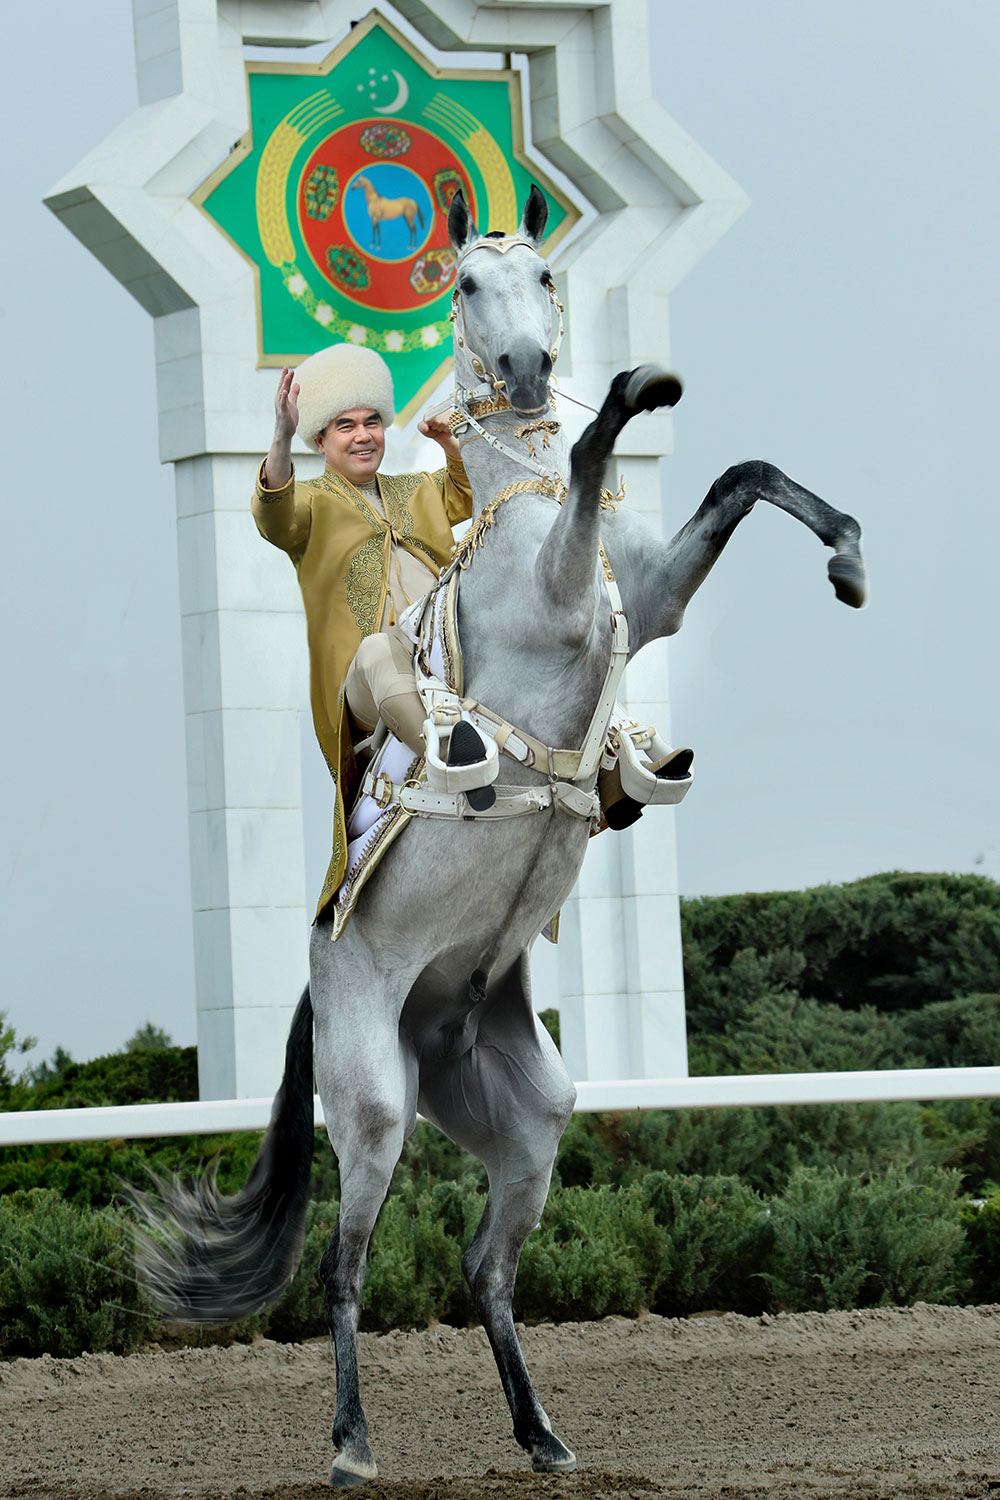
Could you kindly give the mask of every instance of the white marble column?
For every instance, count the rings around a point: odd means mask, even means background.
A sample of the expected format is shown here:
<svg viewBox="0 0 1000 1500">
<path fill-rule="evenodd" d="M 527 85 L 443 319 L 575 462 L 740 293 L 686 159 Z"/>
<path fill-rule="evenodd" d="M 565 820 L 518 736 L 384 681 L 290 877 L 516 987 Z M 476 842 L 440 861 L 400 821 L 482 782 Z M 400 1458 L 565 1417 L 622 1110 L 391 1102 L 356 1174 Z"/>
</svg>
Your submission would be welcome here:
<svg viewBox="0 0 1000 1500">
<path fill-rule="evenodd" d="M 203 1099 L 266 1096 L 280 1083 L 287 1029 L 307 971 L 308 920 L 303 859 L 300 717 L 308 678 L 304 619 L 293 567 L 259 536 L 250 514 L 249 497 L 258 454 L 224 454 L 187 459 L 175 463 L 182 620 L 200 1092 Z"/>
</svg>

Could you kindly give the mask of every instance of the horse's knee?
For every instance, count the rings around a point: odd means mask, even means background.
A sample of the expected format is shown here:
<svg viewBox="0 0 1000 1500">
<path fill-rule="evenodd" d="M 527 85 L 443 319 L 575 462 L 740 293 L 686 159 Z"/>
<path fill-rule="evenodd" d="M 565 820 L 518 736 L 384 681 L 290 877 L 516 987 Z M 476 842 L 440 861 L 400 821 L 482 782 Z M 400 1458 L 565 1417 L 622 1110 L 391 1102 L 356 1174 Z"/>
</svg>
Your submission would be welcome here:
<svg viewBox="0 0 1000 1500">
<path fill-rule="evenodd" d="M 780 472 L 775 466 L 763 460 L 748 460 L 729 467 L 716 482 L 716 486 L 727 492 L 744 491 L 752 491 L 755 499 Z"/>
</svg>

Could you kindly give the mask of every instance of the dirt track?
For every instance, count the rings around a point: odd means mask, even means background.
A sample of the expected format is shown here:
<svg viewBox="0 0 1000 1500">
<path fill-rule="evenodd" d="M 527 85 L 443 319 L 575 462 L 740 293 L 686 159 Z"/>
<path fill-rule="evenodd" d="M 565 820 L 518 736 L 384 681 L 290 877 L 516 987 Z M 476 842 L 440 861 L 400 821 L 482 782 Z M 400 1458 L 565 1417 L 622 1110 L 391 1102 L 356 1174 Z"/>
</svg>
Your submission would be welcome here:
<svg viewBox="0 0 1000 1500">
<path fill-rule="evenodd" d="M 361 1357 L 366 1402 L 382 1478 L 361 1491 L 368 1500 L 463 1500 L 555 1496 L 568 1500 L 663 1497 L 812 1497 L 977 1497 L 1000 1493 L 1000 1308 L 918 1308 L 754 1319 L 729 1316 L 678 1321 L 656 1318 L 531 1328 L 524 1335 L 529 1363 L 555 1429 L 577 1452 L 581 1470 L 565 1479 L 525 1473 L 484 1336 L 479 1330 L 363 1337 Z M 328 1496 L 333 1359 L 324 1341 L 300 1346 L 258 1346 L 0 1363 L 0 1496 L 63 1500 L 159 1500 L 163 1497 L 304 1500 Z"/>
</svg>

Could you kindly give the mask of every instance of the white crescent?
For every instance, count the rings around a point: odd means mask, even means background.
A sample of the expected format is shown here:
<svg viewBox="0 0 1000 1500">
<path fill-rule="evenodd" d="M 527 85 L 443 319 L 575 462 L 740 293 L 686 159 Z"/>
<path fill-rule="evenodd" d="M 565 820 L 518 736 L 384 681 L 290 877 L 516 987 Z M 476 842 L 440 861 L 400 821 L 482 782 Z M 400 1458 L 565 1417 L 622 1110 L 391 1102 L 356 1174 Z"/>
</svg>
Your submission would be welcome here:
<svg viewBox="0 0 1000 1500">
<path fill-rule="evenodd" d="M 392 74 L 397 83 L 398 91 L 396 98 L 389 104 L 385 106 L 374 106 L 376 112 L 389 114 L 397 112 L 403 108 L 407 102 L 409 92 L 407 83 L 398 70 L 393 69 Z"/>
</svg>

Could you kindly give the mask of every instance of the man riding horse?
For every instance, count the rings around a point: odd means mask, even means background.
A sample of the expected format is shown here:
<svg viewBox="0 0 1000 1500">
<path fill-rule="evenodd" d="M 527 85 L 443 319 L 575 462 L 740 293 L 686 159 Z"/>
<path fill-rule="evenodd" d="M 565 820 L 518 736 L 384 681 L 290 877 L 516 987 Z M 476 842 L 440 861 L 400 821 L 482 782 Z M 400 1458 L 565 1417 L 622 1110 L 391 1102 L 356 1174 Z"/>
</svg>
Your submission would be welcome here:
<svg viewBox="0 0 1000 1500">
<path fill-rule="evenodd" d="M 176 1181 L 136 1200 L 147 1231 L 136 1246 L 141 1274 L 159 1310 L 174 1319 L 227 1322 L 272 1303 L 294 1276 L 305 1240 L 314 1138 L 314 1080 L 340 1173 L 340 1213 L 319 1270 L 337 1367 L 331 1483 L 362 1484 L 378 1475 L 360 1391 L 357 1338 L 371 1235 L 418 1111 L 484 1164 L 489 1187 L 481 1219 L 463 1255 L 462 1272 L 491 1344 L 517 1440 L 537 1473 L 564 1474 L 577 1464 L 535 1393 L 514 1322 L 514 1284 L 522 1247 L 543 1212 L 560 1137 L 574 1107 L 575 1089 L 559 1051 L 535 1012 L 530 973 L 531 947 L 571 892 L 598 816 L 598 768 L 614 749 L 647 802 L 677 801 L 685 788 L 664 786 L 639 740 L 662 756 L 650 730 L 617 721 L 612 691 L 627 660 L 680 628 L 687 607 L 740 524 L 761 501 L 787 512 L 833 550 L 826 569 L 837 598 L 857 609 L 867 597 L 859 524 L 764 460 L 744 461 L 720 474 L 694 515 L 666 542 L 624 507 L 606 503 L 603 477 L 620 433 L 643 412 L 676 402 L 680 384 L 663 368 L 647 365 L 615 374 L 600 411 L 575 444 L 551 417 L 551 369 L 563 311 L 541 249 L 548 205 L 533 187 L 515 234 L 481 235 L 461 193 L 452 200 L 447 229 L 456 260 L 454 404 L 476 515 L 449 580 L 424 606 L 429 617 L 452 598 L 461 644 L 461 707 L 504 726 L 504 768 L 489 815 L 471 818 L 456 793 L 429 794 L 418 776 L 390 777 L 388 804 L 418 809 L 370 878 L 350 922 L 337 935 L 334 911 L 324 910 L 311 933 L 309 983 L 295 1012 L 270 1128 L 242 1192 L 225 1198 L 210 1175 L 191 1187 Z M 346 481 L 334 466 L 310 486 L 294 486 L 287 455 L 292 419 L 284 376 L 274 472 L 269 454 L 261 478 L 272 494 L 254 507 L 296 561 L 309 619 L 319 729 L 339 737 L 343 702 L 337 679 L 351 656 L 335 632 L 346 621 L 355 640 L 384 619 L 393 555 L 422 553 L 416 537 L 433 536 L 432 568 L 448 562 L 447 501 L 428 476 L 407 476 L 409 531 L 387 481 L 375 485 L 386 512 L 380 520 L 357 486 L 378 470 L 380 422 L 392 405 L 356 391 L 338 407 L 349 416 L 338 451 L 324 410 L 303 421 L 349 469 Z M 540 464 L 531 440 L 543 423 L 552 440 Z M 360 622 L 350 603 L 369 601 Z"/>
<path fill-rule="evenodd" d="M 359 778 L 353 743 L 366 738 L 380 720 L 417 756 L 425 755 L 425 708 L 415 686 L 411 641 L 399 626 L 400 615 L 432 586 L 453 552 L 452 526 L 471 517 L 471 488 L 446 415 L 419 423 L 421 432 L 442 446 L 447 465 L 438 471 L 392 476 L 381 474 L 386 428 L 395 415 L 389 368 L 376 352 L 345 343 L 335 345 L 305 360 L 296 373 L 283 368 L 275 398 L 276 422 L 271 448 L 258 473 L 251 509 L 262 536 L 289 554 L 298 574 L 306 616 L 310 658 L 312 712 L 317 737 L 336 786 L 333 852 L 317 909 L 320 913 L 344 880 L 347 856 L 346 816 Z M 478 731 L 466 719 L 447 738 L 448 765 L 466 767 L 467 801 L 474 810 L 492 806 L 491 764 Z M 623 795 L 617 769 L 601 777 L 601 797 L 608 826 L 622 828 L 639 815 L 638 804 Z M 296 431 L 326 459 L 325 472 L 314 480 L 296 481 L 290 447 Z M 658 772 L 671 778 L 686 777 L 693 759 L 691 750 L 672 750 Z M 434 766 L 428 765 L 428 781 L 435 783 Z"/>
<path fill-rule="evenodd" d="M 358 779 L 352 739 L 373 730 L 379 718 L 417 754 L 423 755 L 423 709 L 410 663 L 412 648 L 397 626 L 402 611 L 434 585 L 453 548 L 452 526 L 471 517 L 471 491 L 456 441 L 444 416 L 420 423 L 420 430 L 442 447 L 447 465 L 438 471 L 389 476 L 379 472 L 385 450 L 385 430 L 395 416 L 389 368 L 376 352 L 344 343 L 333 346 L 305 360 L 296 373 L 283 368 L 275 398 L 276 423 L 271 447 L 258 473 L 251 509 L 262 536 L 289 554 L 298 575 L 306 617 L 310 657 L 311 701 L 315 731 L 336 787 L 333 853 L 319 905 L 320 911 L 340 885 L 346 865 L 345 805 Z M 307 481 L 296 480 L 290 447 L 295 430 L 327 460 L 323 475 Z M 450 752 L 465 763 L 484 760 L 484 744 L 468 726 Z"/>
</svg>

